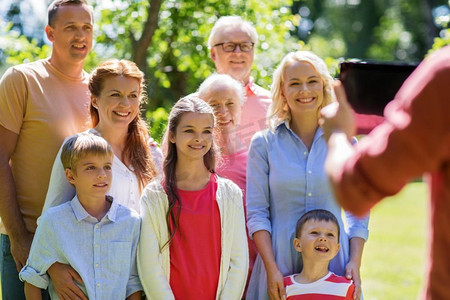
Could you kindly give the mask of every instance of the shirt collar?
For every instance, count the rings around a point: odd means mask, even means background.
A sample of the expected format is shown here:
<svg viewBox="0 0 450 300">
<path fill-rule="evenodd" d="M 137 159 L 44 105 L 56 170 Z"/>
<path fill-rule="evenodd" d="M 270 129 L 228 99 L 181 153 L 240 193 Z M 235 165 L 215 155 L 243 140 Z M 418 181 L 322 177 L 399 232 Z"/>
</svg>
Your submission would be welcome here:
<svg viewBox="0 0 450 300">
<path fill-rule="evenodd" d="M 114 222 L 116 221 L 118 205 L 118 202 L 114 201 L 112 196 L 108 195 L 106 196 L 106 200 L 111 202 L 111 206 L 109 210 L 106 215 L 110 221 Z"/>
<path fill-rule="evenodd" d="M 247 92 L 247 94 L 252 93 L 250 94 L 256 95 L 256 89 L 257 87 L 258 86 L 254 85 L 254 79 L 251 75 L 249 78 L 249 81 L 244 87 Z"/>
<path fill-rule="evenodd" d="M 71 200 L 71 205 L 77 221 L 80 221 L 85 219 L 89 217 L 93 218 L 84 208 L 81 204 L 77 196 L 76 196 Z M 107 217 L 110 221 L 115 222 L 117 212 L 118 204 L 115 200 L 114 202 L 112 196 L 107 195 L 106 198 L 107 201 L 111 202 L 111 206 L 104 218 Z"/>
<path fill-rule="evenodd" d="M 289 122 L 286 120 L 280 123 L 276 126 L 275 130 L 277 130 L 282 126 L 284 126 L 287 130 L 293 132 L 291 133 L 296 134 L 291 130 Z M 315 140 L 323 136 L 324 136 L 324 134 L 323 130 L 321 126 L 319 126 L 315 133 L 314 140 Z"/>
<path fill-rule="evenodd" d="M 289 131 L 293 131 L 290 129 L 290 125 L 288 120 L 285 120 L 281 122 L 275 127 L 275 131 L 279 130 L 280 129 L 282 128 L 280 127 L 284 127 Z"/>
</svg>

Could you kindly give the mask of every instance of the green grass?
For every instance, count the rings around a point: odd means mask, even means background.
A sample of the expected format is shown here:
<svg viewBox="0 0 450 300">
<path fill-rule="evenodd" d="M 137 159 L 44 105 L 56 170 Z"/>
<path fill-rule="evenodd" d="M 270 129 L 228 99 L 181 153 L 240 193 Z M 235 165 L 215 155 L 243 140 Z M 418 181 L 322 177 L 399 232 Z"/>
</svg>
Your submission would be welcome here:
<svg viewBox="0 0 450 300">
<path fill-rule="evenodd" d="M 369 228 L 369 239 L 365 247 L 361 270 L 362 284 L 365 300 L 404 300 L 416 299 L 422 287 L 424 275 L 424 265 L 426 249 L 428 211 L 427 201 L 428 197 L 426 184 L 419 182 L 409 183 L 398 195 L 384 200 L 374 207 L 371 213 Z"/>
</svg>

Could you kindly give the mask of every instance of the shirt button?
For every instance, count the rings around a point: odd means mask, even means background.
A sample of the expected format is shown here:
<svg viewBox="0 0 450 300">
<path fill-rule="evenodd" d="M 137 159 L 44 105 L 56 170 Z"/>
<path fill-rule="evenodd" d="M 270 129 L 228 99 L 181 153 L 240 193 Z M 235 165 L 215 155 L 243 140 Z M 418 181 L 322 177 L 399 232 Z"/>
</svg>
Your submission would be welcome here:
<svg viewBox="0 0 450 300">
<path fill-rule="evenodd" d="M 95 248 L 98 248 L 98 244 L 95 244 Z"/>
<path fill-rule="evenodd" d="M 99 225 L 95 225 L 95 228 L 98 229 L 99 227 Z"/>
<path fill-rule="evenodd" d="M 308 196 L 311 197 L 312 195 L 311 191 L 310 193 L 309 191 Z"/>
<path fill-rule="evenodd" d="M 307 155 L 307 152 L 306 151 L 302 154 Z"/>
<path fill-rule="evenodd" d="M 100 283 L 97 283 L 97 287 L 100 287 Z"/>
<path fill-rule="evenodd" d="M 312 174 L 312 171 L 310 170 L 308 170 L 308 174 Z"/>
<path fill-rule="evenodd" d="M 96 265 L 95 263 L 95 267 L 98 267 L 99 266 L 98 262 Z"/>
</svg>

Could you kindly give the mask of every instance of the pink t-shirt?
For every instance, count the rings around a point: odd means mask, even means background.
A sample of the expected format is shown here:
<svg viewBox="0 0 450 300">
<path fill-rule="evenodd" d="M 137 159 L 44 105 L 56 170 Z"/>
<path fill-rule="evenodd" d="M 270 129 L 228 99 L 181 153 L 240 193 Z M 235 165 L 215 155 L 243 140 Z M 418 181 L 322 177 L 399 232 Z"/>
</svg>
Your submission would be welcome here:
<svg viewBox="0 0 450 300">
<path fill-rule="evenodd" d="M 181 209 L 179 219 L 179 226 L 170 245 L 170 286 L 176 299 L 215 299 L 217 290 L 220 269 L 221 249 L 221 225 L 219 208 L 216 201 L 217 183 L 215 175 L 211 174 L 211 179 L 207 186 L 201 190 L 195 191 L 187 191 L 178 189 L 181 202 Z"/>
<path fill-rule="evenodd" d="M 251 141 L 251 139 L 256 132 L 263 130 L 267 128 L 266 115 L 271 102 L 270 92 L 254 83 L 254 80 L 251 76 L 249 83 L 245 86 L 246 96 L 246 100 L 242 108 L 241 121 L 240 125 L 237 131 L 237 136 L 242 144 L 248 149 Z"/>
<path fill-rule="evenodd" d="M 231 180 L 238 185 L 241 189 L 243 193 L 243 201 L 245 216 L 247 215 L 246 212 L 245 187 L 246 189 L 246 171 L 248 151 L 244 150 L 242 151 L 228 155 L 222 155 L 222 163 L 218 166 L 217 170 L 217 174 L 223 177 Z M 250 277 L 257 254 L 256 246 L 254 242 L 248 235 L 248 229 L 247 232 L 247 237 L 249 249 L 249 270 L 248 279 Z"/>
<path fill-rule="evenodd" d="M 217 173 L 221 176 L 231 180 L 239 186 L 245 195 L 245 191 L 246 185 L 246 171 L 248 150 L 247 149 L 228 155 L 221 155 L 222 161 L 217 168 Z M 244 197 L 244 209 L 245 207 L 245 196 Z"/>
</svg>

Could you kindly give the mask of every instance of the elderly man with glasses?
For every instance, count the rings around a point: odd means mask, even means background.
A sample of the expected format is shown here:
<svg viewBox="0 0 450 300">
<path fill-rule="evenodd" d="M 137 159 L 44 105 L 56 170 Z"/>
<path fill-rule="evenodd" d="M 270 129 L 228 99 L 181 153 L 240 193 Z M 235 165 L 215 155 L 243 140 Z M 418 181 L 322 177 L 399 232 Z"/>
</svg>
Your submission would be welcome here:
<svg viewBox="0 0 450 300">
<path fill-rule="evenodd" d="M 254 47 L 258 38 L 256 30 L 249 22 L 245 21 L 239 16 L 224 16 L 217 21 L 211 31 L 208 42 L 211 57 L 215 64 L 218 73 L 227 74 L 239 81 L 245 86 L 246 100 L 243 105 L 240 125 L 237 134 L 238 139 L 236 143 L 237 148 L 248 148 L 252 137 L 255 132 L 266 128 L 266 112 L 271 102 L 269 91 L 255 84 L 253 79 L 250 75 L 254 57 Z"/>
</svg>

